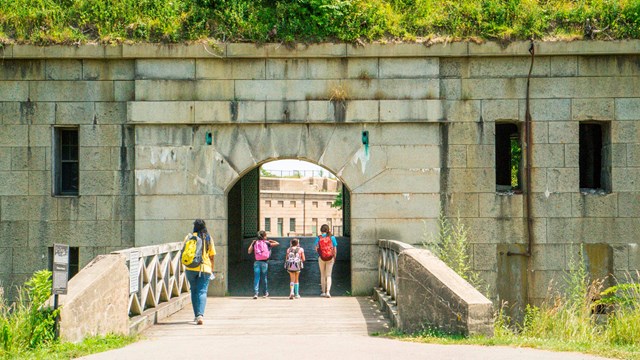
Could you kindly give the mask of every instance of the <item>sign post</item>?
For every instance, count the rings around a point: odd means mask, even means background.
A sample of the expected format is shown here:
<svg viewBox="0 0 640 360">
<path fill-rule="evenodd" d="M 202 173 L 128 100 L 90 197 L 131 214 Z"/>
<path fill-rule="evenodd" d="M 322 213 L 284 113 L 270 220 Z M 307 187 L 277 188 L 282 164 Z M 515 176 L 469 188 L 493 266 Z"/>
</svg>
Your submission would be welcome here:
<svg viewBox="0 0 640 360">
<path fill-rule="evenodd" d="M 139 284 L 140 262 L 140 250 L 133 250 L 130 252 L 129 263 L 130 289 L 130 294 L 137 292 L 139 289 Z"/>
<path fill-rule="evenodd" d="M 58 307 L 58 296 L 61 294 L 67 294 L 68 282 L 69 256 L 69 246 L 64 244 L 54 244 L 53 251 L 53 270 L 52 293 L 54 296 L 54 312 Z M 55 333 L 55 338 L 58 338 L 59 332 L 58 326 L 59 320 L 59 316 L 56 316 L 54 325 Z"/>
</svg>

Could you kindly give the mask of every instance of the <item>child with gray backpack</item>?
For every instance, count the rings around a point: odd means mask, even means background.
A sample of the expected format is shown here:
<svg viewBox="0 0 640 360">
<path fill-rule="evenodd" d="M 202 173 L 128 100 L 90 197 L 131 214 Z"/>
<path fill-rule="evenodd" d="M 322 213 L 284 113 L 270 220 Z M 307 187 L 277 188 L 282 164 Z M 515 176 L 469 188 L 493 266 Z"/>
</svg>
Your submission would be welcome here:
<svg viewBox="0 0 640 360">
<path fill-rule="evenodd" d="M 305 259 L 304 250 L 299 244 L 299 239 L 297 238 L 292 239 L 289 247 L 286 252 L 284 268 L 288 271 L 290 278 L 290 292 L 289 299 L 300 299 L 299 290 L 299 276 L 304 264 Z"/>
</svg>

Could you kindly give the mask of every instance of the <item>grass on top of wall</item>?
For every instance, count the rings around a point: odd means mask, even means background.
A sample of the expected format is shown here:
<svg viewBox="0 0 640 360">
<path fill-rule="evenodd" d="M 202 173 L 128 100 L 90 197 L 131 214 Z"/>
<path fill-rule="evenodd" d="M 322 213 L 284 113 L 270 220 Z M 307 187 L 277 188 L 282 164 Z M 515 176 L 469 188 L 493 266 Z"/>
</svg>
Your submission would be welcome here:
<svg viewBox="0 0 640 360">
<path fill-rule="evenodd" d="M 120 43 L 129 41 L 140 42 L 181 42 L 203 40 L 229 42 L 320 42 L 415 41 L 493 40 L 508 41 L 520 39 L 574 39 L 583 37 L 587 18 L 596 30 L 594 37 L 600 39 L 617 39 L 640 38 L 640 0 L 424 0 L 418 1 L 396 0 L 2 0 L 0 4 L 0 43 L 21 42 L 40 44 L 61 43 L 71 44 L 87 42 Z"/>
</svg>

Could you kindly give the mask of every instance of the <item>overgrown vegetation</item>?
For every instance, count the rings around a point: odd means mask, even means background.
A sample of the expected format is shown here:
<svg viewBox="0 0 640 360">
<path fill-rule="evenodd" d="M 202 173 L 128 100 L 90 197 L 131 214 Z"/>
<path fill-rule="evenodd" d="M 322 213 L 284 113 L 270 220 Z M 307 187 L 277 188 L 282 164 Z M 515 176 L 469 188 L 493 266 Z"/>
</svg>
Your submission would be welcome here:
<svg viewBox="0 0 640 360">
<path fill-rule="evenodd" d="M 112 336 L 90 338 L 79 344 L 60 343 L 54 339 L 54 322 L 59 310 L 53 311 L 45 305 L 51 294 L 52 283 L 50 271 L 44 270 L 36 272 L 22 287 L 17 289 L 17 299 L 11 305 L 0 290 L 0 359 L 68 359 L 120 347 L 135 341 L 135 337 Z"/>
<path fill-rule="evenodd" d="M 108 43 L 125 41 L 178 42 L 211 39 L 218 41 L 251 42 L 305 42 L 336 41 L 355 42 L 379 40 L 388 41 L 400 40 L 404 41 L 423 40 L 427 42 L 466 39 L 492 39 L 506 41 L 518 39 L 581 38 L 585 35 L 585 25 L 590 18 L 590 25 L 599 31 L 586 33 L 598 38 L 609 39 L 640 38 L 640 0 L 434 0 L 414 1 L 392 0 L 49 0 L 3 0 L 0 4 L 0 41 L 12 41 L 38 43 L 71 43 L 97 41 Z"/>
</svg>

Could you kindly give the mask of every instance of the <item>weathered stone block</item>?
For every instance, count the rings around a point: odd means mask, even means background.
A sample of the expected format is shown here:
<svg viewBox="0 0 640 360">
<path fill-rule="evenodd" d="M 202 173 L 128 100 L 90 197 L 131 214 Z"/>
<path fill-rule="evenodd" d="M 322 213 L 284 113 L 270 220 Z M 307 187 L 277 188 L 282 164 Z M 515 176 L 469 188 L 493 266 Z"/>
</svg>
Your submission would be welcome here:
<svg viewBox="0 0 640 360">
<path fill-rule="evenodd" d="M 450 193 L 446 195 L 446 203 L 444 207 L 447 216 L 452 218 L 465 217 L 479 217 L 479 193 L 467 193 L 461 192 L 459 193 Z"/>
<path fill-rule="evenodd" d="M 572 99 L 572 120 L 612 120 L 614 117 L 614 98 L 609 99 L 605 98 L 606 99 Z"/>
<path fill-rule="evenodd" d="M 360 186 L 352 187 L 352 193 L 409 193 L 413 194 L 422 193 L 438 193 L 440 189 L 440 173 L 438 169 L 389 169 L 383 171 Z"/>
<path fill-rule="evenodd" d="M 380 121 L 383 122 L 406 121 L 438 121 L 444 119 L 443 102 L 436 100 L 380 100 Z"/>
<path fill-rule="evenodd" d="M 440 79 L 440 98 L 448 100 L 460 100 L 462 96 L 461 87 L 461 79 Z"/>
<path fill-rule="evenodd" d="M 29 195 L 50 195 L 52 191 L 51 172 L 49 171 L 29 171 L 28 186 Z"/>
<path fill-rule="evenodd" d="M 57 101 L 64 102 L 69 100 L 69 94 L 74 94 L 73 100 L 79 102 L 104 101 L 114 101 L 114 85 L 112 81 L 34 81 L 29 83 L 29 99 L 32 101 Z M 2 87 L 0 82 L 0 88 Z"/>
<path fill-rule="evenodd" d="M 3 240 L 2 246 L 10 248 L 19 248 L 25 245 L 25 234 L 28 234 L 29 226 L 28 221 L 24 219 L 17 221 L 5 221 L 4 218 L 0 222 L 0 235 Z M 0 272 L 10 272 L 12 266 L 2 266 L 3 270 L 0 270 Z M 11 261 L 7 262 L 2 264 L 11 264 Z M 11 251 L 9 248 L 9 254 Z"/>
<path fill-rule="evenodd" d="M 195 100 L 203 101 L 220 100 L 233 100 L 235 97 L 235 83 L 231 80 L 198 80 L 195 84 Z"/>
<path fill-rule="evenodd" d="M 630 243 L 628 244 L 629 248 L 629 268 L 630 270 L 634 269 L 638 269 L 640 266 L 640 245 L 639 247 L 637 243 Z M 618 277 L 619 279 L 623 277 Z"/>
<path fill-rule="evenodd" d="M 612 246 L 613 256 L 613 267 L 614 271 L 616 270 L 620 271 L 624 271 L 629 269 L 629 246 L 625 244 L 626 245 L 618 245 Z"/>
<path fill-rule="evenodd" d="M 439 228 L 437 219 L 379 219 L 375 219 L 376 239 L 382 239 L 397 240 L 418 247 L 429 244 L 433 244 L 437 238 Z"/>
<path fill-rule="evenodd" d="M 640 75 L 640 67 L 637 65 L 639 60 L 637 55 L 632 55 L 626 56 L 620 55 L 618 56 L 580 56 L 578 60 L 579 76 L 586 76 L 607 77 L 628 76 L 636 76 Z"/>
<path fill-rule="evenodd" d="M 134 218 L 134 196 L 96 196 L 96 214 L 97 220 L 128 220 Z"/>
<path fill-rule="evenodd" d="M 369 270 L 361 269 L 359 270 L 353 270 L 351 273 L 351 294 L 354 296 L 370 296 L 373 291 L 373 288 L 378 285 L 378 270 Z"/>
<path fill-rule="evenodd" d="M 407 193 L 403 194 L 352 194 L 352 219 L 373 218 L 436 218 L 439 213 L 439 194 L 414 194 Z"/>
<path fill-rule="evenodd" d="M 27 273 L 32 275 L 36 271 L 47 268 L 48 264 L 47 265 L 48 252 L 46 247 L 27 247 L 24 243 L 21 249 L 14 248 L 13 255 L 13 264 L 12 271 L 14 274 L 23 273 Z"/>
<path fill-rule="evenodd" d="M 569 144 L 565 145 L 565 167 L 578 167 L 579 165 L 579 144 Z"/>
<path fill-rule="evenodd" d="M 482 194 L 478 194 L 479 202 L 479 211 L 483 217 L 506 218 L 514 217 L 519 218 L 523 216 L 523 195 L 502 195 L 493 193 L 484 193 Z"/>
<path fill-rule="evenodd" d="M 465 144 L 493 144 L 495 141 L 495 130 L 492 124 L 479 122 L 477 123 L 465 122 L 463 123 L 452 123 L 448 125 L 449 129 L 448 133 L 449 139 L 448 143 L 452 145 Z"/>
<path fill-rule="evenodd" d="M 348 101 L 350 102 L 345 103 L 346 108 L 345 111 L 345 122 L 356 122 L 360 123 L 365 122 L 378 122 L 381 116 L 380 112 L 380 106 L 381 106 L 379 101 L 360 100 Z"/>
<path fill-rule="evenodd" d="M 136 185 L 135 189 L 136 195 L 172 194 L 185 194 L 187 189 L 187 177 L 186 172 L 182 171 L 148 169 L 146 170 L 136 170 L 135 175 Z"/>
<path fill-rule="evenodd" d="M 195 79 L 196 71 L 196 59 L 172 59 L 168 60 L 162 59 L 137 59 L 135 62 L 135 69 L 136 79 L 163 79 L 182 80 Z"/>
<path fill-rule="evenodd" d="M 640 191 L 640 168 L 612 168 L 612 186 L 616 191 L 623 192 L 631 192 Z"/>
<path fill-rule="evenodd" d="M 344 59 L 268 59 L 266 63 L 266 79 L 338 79 L 345 78 L 347 74 L 347 61 Z"/>
<path fill-rule="evenodd" d="M 496 271 L 497 269 L 496 244 L 472 244 L 472 254 L 473 268 L 476 271 Z"/>
<path fill-rule="evenodd" d="M 467 145 L 467 167 L 472 168 L 486 168 L 495 167 L 495 145 Z"/>
<path fill-rule="evenodd" d="M 453 101 L 445 101 L 444 108 L 444 116 L 448 121 L 457 122 L 459 121 L 464 122 L 475 122 L 482 121 L 481 116 L 481 102 L 473 100 Z"/>
<path fill-rule="evenodd" d="M 634 193 L 619 193 L 617 206 L 618 210 L 618 216 L 623 217 L 640 217 L 640 194 Z"/>
<path fill-rule="evenodd" d="M 142 170 L 146 169 L 157 170 L 184 170 L 188 152 L 187 147 L 183 146 L 178 147 L 168 146 L 163 147 L 155 146 L 137 146 L 135 153 L 135 158 L 136 170 Z"/>
<path fill-rule="evenodd" d="M 233 43 L 226 45 L 226 56 L 230 58 L 259 58 L 263 57 L 272 58 L 314 58 L 337 57 L 346 57 L 346 52 L 347 44 L 331 44 L 327 43 L 317 44 L 297 44 L 292 48 L 284 46 L 278 43 L 264 44 Z"/>
<path fill-rule="evenodd" d="M 92 125 L 82 125 L 80 128 L 79 141 L 80 139 L 80 147 L 87 146 L 112 147 L 120 147 L 122 144 L 122 127 L 119 125 L 100 125 L 96 126 Z"/>
<path fill-rule="evenodd" d="M 535 122 L 535 121 L 531 123 L 532 127 L 532 131 L 533 145 L 543 143 L 549 143 L 549 130 L 548 123 L 544 121 L 542 122 Z M 523 142 L 525 136 L 522 132 L 521 138 L 521 142 Z M 520 125 L 520 129 L 524 129 L 522 123 Z"/>
<path fill-rule="evenodd" d="M 379 66 L 378 59 L 358 58 L 349 58 L 347 61 L 347 77 L 353 79 L 353 78 L 363 80 L 361 81 L 367 82 L 372 79 L 379 77 Z"/>
<path fill-rule="evenodd" d="M 604 94 L 610 97 L 636 97 L 640 96 L 640 88 L 637 86 L 635 77 L 585 77 L 563 78 L 558 77 L 556 78 L 533 78 L 531 81 L 531 97 L 547 99 L 550 98 L 600 98 Z M 585 92 L 585 89 L 600 89 L 596 92 Z"/>
<path fill-rule="evenodd" d="M 403 78 L 430 78 L 437 77 L 439 73 L 439 58 L 407 58 L 406 59 L 382 58 L 379 61 L 379 78 L 392 78 L 396 79 Z"/>
<path fill-rule="evenodd" d="M 12 147 L 0 147 L 0 171 L 10 171 L 11 169 Z"/>
<path fill-rule="evenodd" d="M 553 56 L 549 58 L 550 64 L 550 76 L 564 76 L 569 77 L 578 75 L 578 61 L 576 56 Z"/>
<path fill-rule="evenodd" d="M 352 263 L 352 269 L 357 270 L 378 270 L 378 259 L 379 249 L 377 244 L 361 245 L 356 244 L 352 244 L 351 249 L 351 256 L 355 259 L 359 259 L 357 263 Z"/>
<path fill-rule="evenodd" d="M 565 148 L 563 144 L 535 144 L 533 147 L 533 152 L 532 167 L 564 167 L 564 150 Z"/>
<path fill-rule="evenodd" d="M 196 99 L 196 82 L 192 80 L 135 80 L 135 97 L 137 101 L 187 101 Z"/>
<path fill-rule="evenodd" d="M 136 123 L 190 123 L 194 122 L 195 111 L 194 110 L 194 102 L 190 101 L 153 102 L 129 102 L 127 108 L 127 115 L 128 121 Z"/>
<path fill-rule="evenodd" d="M 611 141 L 613 144 L 618 143 L 636 143 L 638 138 L 638 134 L 640 134 L 640 121 L 612 121 L 611 124 Z"/>
<path fill-rule="evenodd" d="M 29 92 L 29 82 L 25 81 L 0 81 L 0 101 L 26 101 L 30 99 Z M 32 97 L 31 100 L 35 100 Z"/>
<path fill-rule="evenodd" d="M 574 192 L 578 191 L 579 181 L 579 170 L 576 166 L 572 168 L 546 168 L 546 188 L 543 190 L 557 193 Z"/>
<path fill-rule="evenodd" d="M 466 218 L 460 220 L 467 230 L 468 237 L 471 243 L 505 243 L 509 244 L 520 243 L 524 243 L 526 230 L 525 226 L 526 220 L 519 218 L 501 218 L 496 221 L 496 219 L 486 218 Z"/>
<path fill-rule="evenodd" d="M 392 169 L 396 168 L 403 169 L 409 169 L 413 171 L 422 171 L 435 170 L 436 168 L 440 168 L 440 147 L 433 145 L 408 145 L 406 146 L 386 146 L 381 150 L 386 154 L 387 160 L 386 167 Z"/>
<path fill-rule="evenodd" d="M 446 189 L 447 193 L 468 192 L 494 192 L 496 183 L 495 176 L 495 172 L 493 168 L 453 168 L 449 170 Z"/>
<path fill-rule="evenodd" d="M 79 148 L 79 166 L 81 171 L 86 170 L 111 170 L 111 148 L 107 147 L 97 147 L 85 146 Z"/>
<path fill-rule="evenodd" d="M 127 110 L 126 103 L 120 102 L 96 102 L 94 112 L 95 110 L 95 118 L 97 123 L 102 125 L 109 124 L 124 124 L 126 121 Z"/>
<path fill-rule="evenodd" d="M 237 119 L 231 119 L 240 123 L 264 123 L 266 116 L 266 103 L 262 101 L 241 101 L 237 103 Z"/>
<path fill-rule="evenodd" d="M 119 188 L 119 183 L 120 175 L 115 171 L 83 171 L 80 177 L 80 193 L 83 195 L 116 195 Z"/>
<path fill-rule="evenodd" d="M 24 181 L 28 176 L 28 171 L 0 171 L 0 195 L 28 195 L 28 181 Z"/>
<path fill-rule="evenodd" d="M 581 193 L 579 194 L 573 194 L 572 201 L 572 213 L 574 217 L 618 217 L 618 194 L 596 195 L 586 195 Z"/>
<path fill-rule="evenodd" d="M 543 245 L 532 245 L 532 266 L 534 271 L 543 270 L 565 270 L 565 261 L 566 257 L 564 244 L 545 244 Z"/>
<path fill-rule="evenodd" d="M 516 78 L 505 78 L 503 79 L 496 78 L 481 79 L 462 79 L 462 100 L 471 100 L 480 99 L 484 100 L 499 99 L 512 99 L 525 98 L 526 79 Z"/>
<path fill-rule="evenodd" d="M 94 103 L 90 102 L 61 102 L 56 104 L 55 116 L 56 120 L 56 124 L 93 124 L 95 117 L 95 112 Z"/>
<path fill-rule="evenodd" d="M 440 76 L 446 78 L 469 78 L 469 59 L 465 57 L 459 58 L 440 58 L 439 65 L 440 63 Z"/>
<path fill-rule="evenodd" d="M 224 59 L 196 59 L 196 79 L 265 79 L 265 59 L 236 59 L 232 60 Z"/>
<path fill-rule="evenodd" d="M 577 144 L 579 141 L 579 124 L 576 122 L 572 122 L 565 121 L 561 122 L 548 122 L 548 139 L 549 143 L 572 144 Z"/>
<path fill-rule="evenodd" d="M 96 220 L 96 196 L 82 196 L 80 197 L 66 197 L 58 199 L 58 220 L 68 220 L 72 221 L 85 220 Z M 101 244 L 99 243 L 95 245 Z"/>
<path fill-rule="evenodd" d="M 6 221 L 33 220 L 40 220 L 44 221 L 55 220 L 57 219 L 57 199 L 50 196 L 7 196 L 2 199 L 2 219 Z"/>
<path fill-rule="evenodd" d="M 551 193 L 547 196 L 546 194 L 534 193 L 532 197 L 532 217 L 555 217 L 559 218 L 566 217 L 571 217 L 571 198 L 572 194 L 568 193 Z"/>
<path fill-rule="evenodd" d="M 473 78 L 489 78 L 512 77 L 527 77 L 531 63 L 530 57 L 517 57 L 481 57 L 469 59 L 469 76 Z M 532 76 L 549 76 L 549 57 L 540 57 L 536 59 L 536 63 L 532 71 Z"/>
<path fill-rule="evenodd" d="M 467 145 L 448 145 L 448 151 L 445 151 L 442 155 L 446 157 L 447 162 L 446 166 L 450 168 L 465 168 L 467 161 Z"/>
<path fill-rule="evenodd" d="M 131 60 L 98 60 L 84 59 L 82 66 L 82 78 L 85 80 L 135 80 L 135 61 Z"/>
<path fill-rule="evenodd" d="M 427 46 L 417 43 L 402 43 L 370 44 L 363 47 L 355 45 L 346 45 L 347 55 L 350 57 L 392 57 L 396 56 L 409 57 L 423 57 L 452 56 L 464 56 L 468 55 L 468 48 L 467 43 L 459 42 L 451 43 L 431 44 Z"/>
<path fill-rule="evenodd" d="M 530 102 L 530 111 L 533 121 L 567 121 L 571 120 L 571 99 L 532 99 Z M 520 121 L 525 121 L 526 104 L 526 100 L 519 100 Z"/>
<path fill-rule="evenodd" d="M 440 99 L 440 83 L 438 79 L 374 79 L 370 81 L 370 85 L 362 86 L 362 80 L 351 79 L 343 82 L 349 98 L 354 99 L 399 100 Z"/>
<path fill-rule="evenodd" d="M 114 81 L 114 101 L 135 101 L 135 81 Z"/>
<path fill-rule="evenodd" d="M 82 80 L 82 60 L 77 60 L 67 59 L 63 60 L 51 59 L 47 59 L 45 62 L 45 76 L 46 80 Z"/>
<path fill-rule="evenodd" d="M 217 218 L 226 212 L 226 202 L 223 195 L 160 195 L 156 196 L 136 196 L 135 201 L 136 220 L 172 220 L 190 220 L 190 227 L 194 219 L 198 218 L 211 219 Z M 170 229 L 170 225 L 165 226 L 161 226 L 166 230 Z M 184 232 L 182 231 L 189 226 L 181 228 L 180 232 Z M 136 232 L 138 235 L 138 228 L 136 225 Z"/>
<path fill-rule="evenodd" d="M 410 249 L 402 252 L 398 259 L 398 288 L 397 303 L 401 330 L 408 332 L 414 332 L 422 329 L 427 326 L 436 327 L 444 331 L 466 334 L 480 334 L 491 335 L 493 331 L 492 303 L 435 256 L 426 250 Z"/>
<path fill-rule="evenodd" d="M 615 116 L 616 120 L 640 120 L 640 99 L 634 98 L 621 98 L 619 99 L 615 99 Z"/>
<path fill-rule="evenodd" d="M 12 260 L 13 260 L 12 249 L 11 247 L 0 247 L 0 262 L 4 265 L 0 269 L 0 274 L 11 274 L 13 269 Z M 5 279 L 0 278 L 0 283 L 2 286 L 6 286 L 7 282 L 1 280 Z M 4 293 L 3 299 L 8 297 L 8 293 Z M 5 290 L 3 287 L 3 291 L 9 291 Z"/>
<path fill-rule="evenodd" d="M 237 116 L 237 103 L 226 101 L 198 101 L 194 103 L 195 112 L 194 115 L 194 121 L 197 123 L 210 123 L 212 122 L 217 123 L 232 122 L 232 115 Z"/>
<path fill-rule="evenodd" d="M 518 121 L 519 117 L 519 104 L 517 100 L 482 100 L 482 116 L 484 121 Z"/>
<path fill-rule="evenodd" d="M 3 58 L 3 70 L 0 74 L 0 80 L 44 80 L 45 72 L 44 61 L 38 60 L 14 60 L 6 58 Z"/>
</svg>

